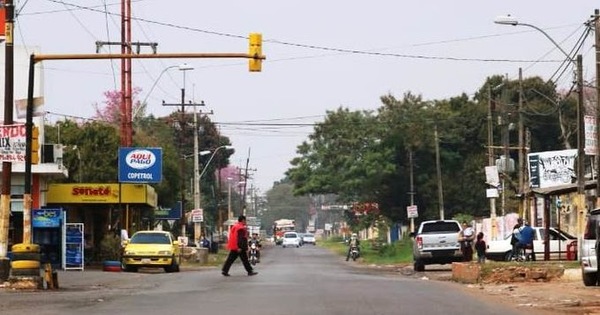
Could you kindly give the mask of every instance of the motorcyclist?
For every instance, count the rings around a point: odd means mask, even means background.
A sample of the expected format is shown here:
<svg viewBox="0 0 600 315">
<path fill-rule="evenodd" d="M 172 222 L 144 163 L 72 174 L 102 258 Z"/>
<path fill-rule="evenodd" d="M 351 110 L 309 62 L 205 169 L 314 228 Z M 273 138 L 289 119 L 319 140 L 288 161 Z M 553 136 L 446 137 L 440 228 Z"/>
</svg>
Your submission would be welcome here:
<svg viewBox="0 0 600 315">
<path fill-rule="evenodd" d="M 349 261 L 350 256 L 353 248 L 357 248 L 356 249 L 360 254 L 360 250 L 359 248 L 360 242 L 356 233 L 352 233 L 350 240 L 348 242 L 348 249 L 346 261 Z"/>
<path fill-rule="evenodd" d="M 260 239 L 257 233 L 253 233 L 252 236 L 252 238 L 248 240 L 248 248 L 250 248 L 253 243 L 256 244 L 256 253 L 257 263 L 260 262 L 260 250 L 262 246 Z"/>
</svg>

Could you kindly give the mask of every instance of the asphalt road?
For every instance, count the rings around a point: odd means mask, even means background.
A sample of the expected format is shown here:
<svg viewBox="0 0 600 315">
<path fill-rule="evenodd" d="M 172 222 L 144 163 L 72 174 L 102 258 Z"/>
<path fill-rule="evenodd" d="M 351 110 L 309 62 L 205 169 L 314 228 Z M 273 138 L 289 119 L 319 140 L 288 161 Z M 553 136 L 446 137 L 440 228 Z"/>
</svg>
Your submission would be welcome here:
<svg viewBox="0 0 600 315">
<path fill-rule="evenodd" d="M 324 249 L 308 245 L 300 248 L 287 248 L 275 247 L 264 250 L 262 262 L 255 268 L 259 275 L 248 278 L 240 263 L 234 264 L 230 272 L 232 277 L 223 277 L 218 268 L 206 268 L 167 274 L 160 270 L 142 270 L 137 273 L 90 271 L 59 272 L 60 291 L 18 292 L 0 289 L 0 314 L 78 314 L 94 315 L 99 314 L 241 314 L 247 315 L 284 314 L 342 314 L 346 315 L 361 314 L 522 314 L 509 306 L 479 299 L 465 291 L 463 286 L 450 282 L 425 280 L 422 275 L 407 276 L 397 273 L 377 272 L 367 268 L 356 268 L 353 262 L 348 262 Z"/>
</svg>

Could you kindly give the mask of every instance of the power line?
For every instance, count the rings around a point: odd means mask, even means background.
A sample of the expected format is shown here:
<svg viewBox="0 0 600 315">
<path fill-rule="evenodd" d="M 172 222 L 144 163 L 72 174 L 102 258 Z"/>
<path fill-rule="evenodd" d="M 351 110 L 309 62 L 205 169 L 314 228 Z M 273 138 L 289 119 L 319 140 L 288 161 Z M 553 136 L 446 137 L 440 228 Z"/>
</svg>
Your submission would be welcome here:
<svg viewBox="0 0 600 315">
<path fill-rule="evenodd" d="M 349 54 L 355 54 L 375 56 L 394 57 L 412 59 L 435 60 L 474 62 L 501 62 L 514 63 L 535 62 L 535 60 L 515 59 L 474 58 L 470 58 L 443 56 L 415 55 L 409 54 L 388 53 L 351 49 L 338 48 L 308 44 L 303 44 L 277 40 L 271 40 L 267 39 L 262 42 L 266 42 L 295 47 Z M 248 36 L 215 31 L 212 31 L 185 26 L 178 25 L 171 23 L 161 22 L 132 16 L 132 20 L 163 26 L 218 36 L 242 39 L 246 40 Z M 105 14 L 118 15 L 117 13 L 108 12 L 90 7 L 74 4 L 59 0 L 48 0 L 48 1 L 78 8 L 82 10 L 86 10 Z M 560 62 L 563 60 L 545 60 L 543 61 L 536 61 L 551 63 Z"/>
</svg>

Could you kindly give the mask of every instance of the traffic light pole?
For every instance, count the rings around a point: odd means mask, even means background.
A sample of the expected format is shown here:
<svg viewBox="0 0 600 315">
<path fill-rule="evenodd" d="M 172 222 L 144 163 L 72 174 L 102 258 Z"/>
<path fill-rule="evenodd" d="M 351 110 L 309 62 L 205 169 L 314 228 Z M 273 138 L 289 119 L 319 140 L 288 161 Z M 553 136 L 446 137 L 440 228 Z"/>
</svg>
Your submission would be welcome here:
<svg viewBox="0 0 600 315">
<path fill-rule="evenodd" d="M 35 66 L 36 63 L 46 60 L 78 60 L 123 59 L 159 59 L 192 58 L 242 58 L 249 59 L 249 71 L 253 72 L 257 72 L 261 70 L 261 61 L 267 58 L 262 53 L 262 36 L 257 33 L 251 33 L 250 38 L 249 53 L 172 53 L 150 54 L 38 54 L 40 55 L 32 54 L 30 57 L 28 91 L 28 95 L 26 113 L 26 142 L 25 165 L 25 179 L 23 213 L 23 243 L 31 243 L 31 169 L 33 121 Z M 9 203 L 11 195 L 5 196 L 4 191 L 6 189 L 10 190 L 10 185 L 4 185 L 2 189 L 2 206 Z M 6 222 L 6 229 L 0 229 L 0 245 L 3 238 L 8 238 L 8 219 Z M 5 119 L 12 116 L 12 98 L 10 106 L 5 106 Z M 8 42 L 12 42 L 12 28 L 7 36 L 7 60 L 8 58 Z M 12 25 L 11 20 L 7 20 L 7 31 Z M 7 107 L 11 109 L 10 115 L 6 116 Z M 2 245 L 0 247 L 0 259 L 2 256 Z M 8 102 L 8 93 L 5 97 L 5 102 Z M 3 172 L 3 181 L 5 174 L 11 173 L 10 172 Z M 5 167 L 6 162 L 3 162 L 3 171 Z M 5 211 L 4 206 L 0 210 Z"/>
</svg>

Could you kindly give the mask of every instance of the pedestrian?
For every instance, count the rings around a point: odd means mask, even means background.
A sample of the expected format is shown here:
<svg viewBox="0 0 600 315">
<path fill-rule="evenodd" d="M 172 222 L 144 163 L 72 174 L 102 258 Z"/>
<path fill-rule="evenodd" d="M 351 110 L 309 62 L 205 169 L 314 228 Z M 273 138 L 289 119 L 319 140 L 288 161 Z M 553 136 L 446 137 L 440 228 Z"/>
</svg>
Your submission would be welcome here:
<svg viewBox="0 0 600 315">
<path fill-rule="evenodd" d="M 480 231 L 477 235 L 477 239 L 475 243 L 475 248 L 477 255 L 478 263 L 485 263 L 485 261 L 486 255 L 485 257 L 487 247 L 486 243 L 484 239 L 484 233 Z"/>
<path fill-rule="evenodd" d="M 229 271 L 231 266 L 235 260 L 239 257 L 242 262 L 244 267 L 247 272 L 248 276 L 253 276 L 259 274 L 253 270 L 249 262 L 247 252 L 248 254 L 248 231 L 246 225 L 246 218 L 244 215 L 240 215 L 236 224 L 231 227 L 228 236 L 227 248 L 230 252 L 222 268 L 222 276 L 230 276 Z"/>
<path fill-rule="evenodd" d="M 461 248 L 463 255 L 463 261 L 468 262 L 473 261 L 473 241 L 475 238 L 474 231 L 470 224 L 465 221 L 463 221 L 462 225 L 463 229 L 459 233 L 459 240 Z"/>
<path fill-rule="evenodd" d="M 517 255 L 518 250 L 517 245 L 519 241 L 521 228 L 523 225 L 523 220 L 522 218 L 518 218 L 516 223 L 513 228 L 510 243 L 512 247 L 511 256 L 511 260 L 517 258 L 518 254 Z"/>
</svg>

